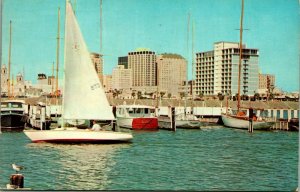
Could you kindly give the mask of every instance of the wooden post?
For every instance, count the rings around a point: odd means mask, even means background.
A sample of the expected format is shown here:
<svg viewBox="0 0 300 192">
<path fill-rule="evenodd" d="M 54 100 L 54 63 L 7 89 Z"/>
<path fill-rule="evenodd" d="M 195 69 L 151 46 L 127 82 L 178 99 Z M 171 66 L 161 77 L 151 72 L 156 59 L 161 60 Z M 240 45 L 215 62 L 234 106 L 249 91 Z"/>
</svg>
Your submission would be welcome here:
<svg viewBox="0 0 300 192">
<path fill-rule="evenodd" d="M 170 110 L 171 108 L 171 129 L 172 131 L 176 131 L 176 127 L 175 114 L 175 107 L 171 107 Z"/>
<path fill-rule="evenodd" d="M 249 110 L 249 125 L 248 132 L 252 133 L 253 131 L 253 119 L 254 113 L 253 115 L 253 110 L 251 107 Z"/>
<path fill-rule="evenodd" d="M 24 188 L 24 176 L 21 174 L 12 174 L 10 177 L 10 185 L 14 188 Z"/>
<path fill-rule="evenodd" d="M 112 120 L 112 131 L 116 131 L 116 120 Z M 113 106 L 112 111 L 115 118 L 116 118 L 116 106 Z"/>
</svg>

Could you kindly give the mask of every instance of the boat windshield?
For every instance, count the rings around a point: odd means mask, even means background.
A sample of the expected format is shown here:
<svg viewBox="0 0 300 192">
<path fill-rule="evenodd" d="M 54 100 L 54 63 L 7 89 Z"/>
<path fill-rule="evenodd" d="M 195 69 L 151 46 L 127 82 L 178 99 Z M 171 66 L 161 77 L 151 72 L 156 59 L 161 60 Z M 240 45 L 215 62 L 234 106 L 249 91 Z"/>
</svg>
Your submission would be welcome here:
<svg viewBox="0 0 300 192">
<path fill-rule="evenodd" d="M 22 108 L 22 103 L 11 103 L 11 108 Z"/>
<path fill-rule="evenodd" d="M 1 103 L 1 108 L 8 108 L 8 103 Z"/>
</svg>

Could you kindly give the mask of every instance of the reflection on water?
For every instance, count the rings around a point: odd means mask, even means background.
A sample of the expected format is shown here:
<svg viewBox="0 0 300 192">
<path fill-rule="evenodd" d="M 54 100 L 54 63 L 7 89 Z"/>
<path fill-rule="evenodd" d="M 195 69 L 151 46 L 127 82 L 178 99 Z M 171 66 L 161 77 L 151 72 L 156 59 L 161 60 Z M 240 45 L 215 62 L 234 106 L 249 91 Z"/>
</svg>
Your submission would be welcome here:
<svg viewBox="0 0 300 192">
<path fill-rule="evenodd" d="M 117 145 L 94 145 L 90 144 L 74 145 L 57 144 L 39 143 L 40 144 L 31 143 L 26 146 L 31 152 L 33 152 L 38 156 L 42 153 L 44 157 L 35 157 L 36 161 L 33 165 L 43 169 L 37 172 L 37 178 L 43 178 L 42 184 L 47 184 L 49 189 L 79 189 L 98 190 L 105 189 L 109 183 L 107 177 L 107 175 L 111 168 L 115 163 L 113 159 L 114 154 L 118 149 L 131 146 L 127 144 Z M 34 182 L 32 185 L 36 185 Z"/>
<path fill-rule="evenodd" d="M 24 186 L 37 190 L 69 190 L 73 189 L 98 190 L 105 189 L 109 182 L 107 176 L 111 168 L 115 164 L 114 159 L 114 155 L 118 153 L 123 148 L 127 148 L 131 146 L 130 144 L 98 145 L 87 144 L 75 145 L 40 143 L 31 143 L 24 133 L 1 133 L 0 138 L 0 189 L 5 187 L 6 184 L 9 183 L 9 176 L 14 173 L 14 172 L 10 164 L 15 163 L 23 166 L 27 168 L 21 171 L 25 177 L 24 182 Z"/>
</svg>

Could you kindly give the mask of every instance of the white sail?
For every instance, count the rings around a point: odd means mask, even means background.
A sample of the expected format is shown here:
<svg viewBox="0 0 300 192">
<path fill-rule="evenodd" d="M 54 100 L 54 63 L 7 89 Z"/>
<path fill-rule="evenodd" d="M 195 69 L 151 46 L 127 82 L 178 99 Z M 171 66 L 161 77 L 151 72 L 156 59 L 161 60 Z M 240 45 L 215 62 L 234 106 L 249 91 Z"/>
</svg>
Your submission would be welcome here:
<svg viewBox="0 0 300 192">
<path fill-rule="evenodd" d="M 65 28 L 65 67 L 64 71 L 65 77 L 64 76 L 65 84 L 64 88 L 63 117 L 65 119 L 87 119 L 110 120 L 114 119 L 113 113 L 106 96 L 97 74 L 81 32 L 70 3 L 67 1 Z"/>
</svg>

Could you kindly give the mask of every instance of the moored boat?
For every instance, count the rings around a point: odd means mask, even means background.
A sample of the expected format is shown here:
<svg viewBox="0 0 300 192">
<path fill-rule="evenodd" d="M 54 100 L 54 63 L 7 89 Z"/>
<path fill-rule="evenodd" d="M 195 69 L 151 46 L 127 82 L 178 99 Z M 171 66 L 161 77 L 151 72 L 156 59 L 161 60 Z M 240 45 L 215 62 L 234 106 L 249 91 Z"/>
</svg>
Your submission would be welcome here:
<svg viewBox="0 0 300 192">
<path fill-rule="evenodd" d="M 245 116 L 243 117 L 235 115 L 230 115 L 222 114 L 221 117 L 223 122 L 226 127 L 230 127 L 240 129 L 248 129 L 249 127 L 249 118 Z M 253 124 L 253 129 L 256 130 L 269 130 L 274 124 L 274 122 L 270 122 L 259 118 L 252 120 Z"/>
<path fill-rule="evenodd" d="M 28 117 L 25 113 L 25 109 L 24 106 L 25 102 L 22 100 L 7 100 L 1 102 L 1 130 L 4 131 L 23 131 L 24 127 Z"/>
<path fill-rule="evenodd" d="M 156 116 L 155 115 L 155 108 L 151 106 L 141 105 L 120 105 L 116 107 L 116 111 L 117 125 L 120 127 L 127 128 L 135 130 L 146 129 L 158 129 L 158 120 Z"/>
</svg>

